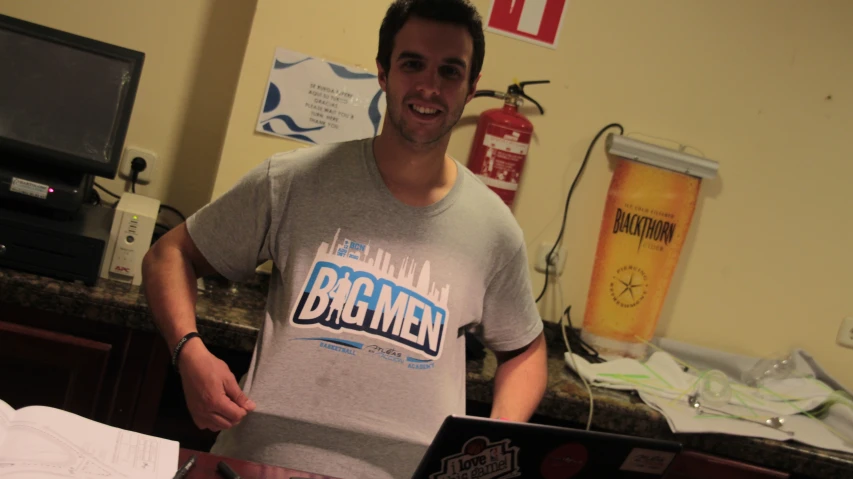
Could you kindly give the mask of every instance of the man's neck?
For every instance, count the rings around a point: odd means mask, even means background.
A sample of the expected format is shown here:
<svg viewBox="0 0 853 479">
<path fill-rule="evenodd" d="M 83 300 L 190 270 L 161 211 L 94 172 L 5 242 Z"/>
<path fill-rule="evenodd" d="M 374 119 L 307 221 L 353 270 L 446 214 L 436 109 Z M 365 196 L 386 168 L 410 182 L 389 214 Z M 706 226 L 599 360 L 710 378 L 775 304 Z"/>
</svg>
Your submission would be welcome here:
<svg viewBox="0 0 853 479">
<path fill-rule="evenodd" d="M 421 148 L 415 147 L 402 138 L 387 134 L 381 134 L 374 139 L 373 147 L 374 155 L 379 172 L 385 184 L 397 199 L 408 205 L 421 207 L 433 204 L 441 199 L 450 191 L 456 180 L 457 174 L 456 163 L 445 155 L 449 141 L 449 135 L 443 138 L 430 148 Z"/>
</svg>

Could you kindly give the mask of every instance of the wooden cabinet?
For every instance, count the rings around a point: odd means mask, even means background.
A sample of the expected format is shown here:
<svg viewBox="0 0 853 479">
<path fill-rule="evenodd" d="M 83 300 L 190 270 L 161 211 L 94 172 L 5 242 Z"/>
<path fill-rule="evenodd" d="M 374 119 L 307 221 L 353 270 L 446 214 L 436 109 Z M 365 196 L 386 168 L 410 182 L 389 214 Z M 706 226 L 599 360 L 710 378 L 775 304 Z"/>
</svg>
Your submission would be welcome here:
<svg viewBox="0 0 853 479">
<path fill-rule="evenodd" d="M 3 377 L 0 383 L 0 397 L 15 409 L 28 405 L 37 404 L 59 408 L 89 418 L 94 417 L 111 348 L 109 344 L 22 325 L 0 321 L 0 368 Z"/>
<path fill-rule="evenodd" d="M 165 345 L 155 332 L 131 330 L 126 328 L 4 303 L 0 304 L 0 398 L 16 409 L 30 405 L 43 405 L 59 408 L 106 424 L 149 434 L 153 429 L 170 360 Z"/>
</svg>

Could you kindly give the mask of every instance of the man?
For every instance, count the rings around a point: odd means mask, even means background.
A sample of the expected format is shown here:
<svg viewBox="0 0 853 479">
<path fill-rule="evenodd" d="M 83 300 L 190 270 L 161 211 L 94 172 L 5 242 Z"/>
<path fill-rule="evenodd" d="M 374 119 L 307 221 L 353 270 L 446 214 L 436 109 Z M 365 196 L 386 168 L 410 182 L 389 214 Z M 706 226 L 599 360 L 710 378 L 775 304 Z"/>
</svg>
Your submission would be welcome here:
<svg viewBox="0 0 853 479">
<path fill-rule="evenodd" d="M 176 356 L 190 411 L 198 427 L 221 431 L 214 453 L 340 477 L 409 478 L 446 415 L 465 413 L 465 329 L 475 330 L 499 358 L 492 417 L 526 422 L 544 393 L 547 373 L 542 325 L 533 302 L 523 235 L 508 208 L 461 164 L 445 155 L 451 130 L 475 92 L 485 50 L 480 18 L 467 0 L 399 0 L 390 7 L 381 27 L 377 65 L 380 85 L 387 95 L 387 113 L 381 134 L 376 138 L 302 149 L 272 157 L 246 175 L 236 186 L 155 243 L 144 261 L 145 287 L 156 323 Z M 274 261 L 266 315 L 242 390 L 225 364 L 206 350 L 202 337 L 181 341 L 194 330 L 195 277 L 216 272 L 236 281 L 251 276 L 259 262 Z"/>
</svg>

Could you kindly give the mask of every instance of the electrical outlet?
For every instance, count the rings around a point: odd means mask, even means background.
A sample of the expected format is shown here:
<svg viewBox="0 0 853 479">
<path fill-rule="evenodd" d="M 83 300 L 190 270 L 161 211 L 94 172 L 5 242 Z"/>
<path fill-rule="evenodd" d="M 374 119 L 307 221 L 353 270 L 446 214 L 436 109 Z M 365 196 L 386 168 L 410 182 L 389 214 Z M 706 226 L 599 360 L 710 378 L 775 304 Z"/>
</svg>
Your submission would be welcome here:
<svg viewBox="0 0 853 479">
<path fill-rule="evenodd" d="M 119 176 L 127 180 L 132 180 L 132 174 L 131 163 L 134 158 L 140 157 L 146 160 L 146 169 L 139 173 L 137 179 L 137 183 L 142 184 L 146 184 L 150 183 L 157 157 L 156 153 L 141 148 L 133 147 L 126 148 L 122 157 L 119 173 Z"/>
<path fill-rule="evenodd" d="M 853 317 L 846 317 L 842 322 L 838 332 L 837 339 L 837 343 L 842 346 L 850 348 L 853 348 Z"/>
<path fill-rule="evenodd" d="M 549 274 L 560 276 L 562 273 L 566 255 L 564 249 L 560 248 L 552 253 L 550 265 L 548 269 Z M 546 269 L 546 257 L 553 247 L 553 244 L 545 243 L 541 243 L 537 251 L 535 264 L 534 267 L 537 272 L 544 274 Z"/>
</svg>

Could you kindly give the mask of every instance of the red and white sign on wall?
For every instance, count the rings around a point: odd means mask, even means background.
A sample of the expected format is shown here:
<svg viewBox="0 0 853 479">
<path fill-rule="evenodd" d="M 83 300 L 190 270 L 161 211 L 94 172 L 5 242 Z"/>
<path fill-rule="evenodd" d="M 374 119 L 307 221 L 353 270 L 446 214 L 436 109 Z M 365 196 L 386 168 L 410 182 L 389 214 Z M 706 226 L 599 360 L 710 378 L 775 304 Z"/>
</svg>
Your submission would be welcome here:
<svg viewBox="0 0 853 479">
<path fill-rule="evenodd" d="M 535 44 L 552 48 L 556 48 L 563 17 L 569 0 L 492 0 L 487 25 L 487 30 L 496 33 L 530 42 Z"/>
</svg>

